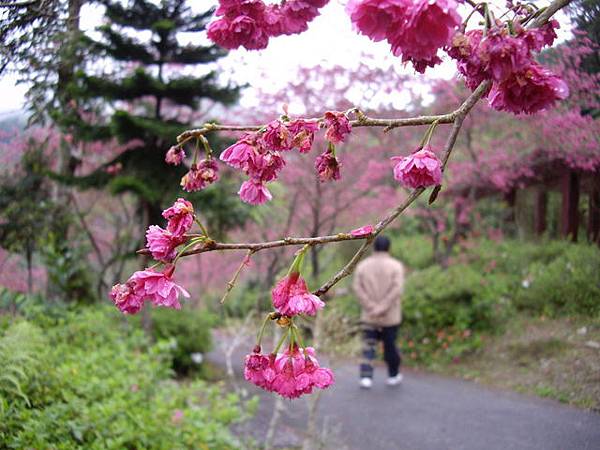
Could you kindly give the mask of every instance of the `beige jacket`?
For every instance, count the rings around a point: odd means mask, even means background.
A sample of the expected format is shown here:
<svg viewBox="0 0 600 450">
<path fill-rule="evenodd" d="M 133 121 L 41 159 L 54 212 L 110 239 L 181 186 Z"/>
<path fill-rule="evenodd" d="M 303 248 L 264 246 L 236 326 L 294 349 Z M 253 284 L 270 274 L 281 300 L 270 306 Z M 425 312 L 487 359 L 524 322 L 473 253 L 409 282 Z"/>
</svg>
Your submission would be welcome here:
<svg viewBox="0 0 600 450">
<path fill-rule="evenodd" d="M 356 269 L 353 282 L 353 287 L 362 307 L 361 321 L 367 324 L 379 326 L 391 326 L 400 324 L 402 318 L 401 313 L 401 297 L 404 286 L 404 265 L 392 257 L 386 252 L 374 252 L 374 254 L 360 262 Z"/>
</svg>

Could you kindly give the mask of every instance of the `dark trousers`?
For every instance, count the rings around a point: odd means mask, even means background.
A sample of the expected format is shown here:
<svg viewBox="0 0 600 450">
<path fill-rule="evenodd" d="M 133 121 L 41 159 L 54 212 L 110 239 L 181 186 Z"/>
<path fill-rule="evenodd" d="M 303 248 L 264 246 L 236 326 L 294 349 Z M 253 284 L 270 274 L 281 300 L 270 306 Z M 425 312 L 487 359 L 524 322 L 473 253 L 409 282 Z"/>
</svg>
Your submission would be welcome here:
<svg viewBox="0 0 600 450">
<path fill-rule="evenodd" d="M 387 365 L 389 377 L 393 377 L 398 374 L 401 363 L 401 356 L 396 344 L 397 333 L 399 327 L 398 325 L 386 327 L 375 327 L 366 325 L 363 332 L 363 360 L 360 366 L 360 378 L 373 378 L 373 369 L 372 362 L 375 358 L 377 342 L 382 341 L 384 350 L 384 359 Z"/>
</svg>

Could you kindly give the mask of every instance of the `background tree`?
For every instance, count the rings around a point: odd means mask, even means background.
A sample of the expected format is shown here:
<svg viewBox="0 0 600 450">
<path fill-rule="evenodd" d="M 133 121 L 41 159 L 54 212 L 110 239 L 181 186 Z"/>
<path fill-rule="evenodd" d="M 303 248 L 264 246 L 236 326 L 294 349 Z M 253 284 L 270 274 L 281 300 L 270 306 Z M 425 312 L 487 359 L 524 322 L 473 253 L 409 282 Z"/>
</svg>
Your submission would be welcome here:
<svg viewBox="0 0 600 450">
<path fill-rule="evenodd" d="M 586 33 L 589 39 L 596 43 L 600 42 L 600 3 L 596 0 L 575 0 L 568 10 L 567 10 L 573 18 L 577 29 L 578 30 Z M 582 66 L 586 70 L 591 73 L 596 73 L 600 72 L 600 55 L 597 52 L 587 55 Z"/>
<path fill-rule="evenodd" d="M 64 300 L 80 300 L 89 301 L 93 298 L 90 291 L 89 277 L 82 263 L 83 247 L 73 246 L 74 250 L 65 251 L 62 241 L 66 240 L 64 235 L 60 234 L 71 220 L 70 214 L 66 207 L 53 201 L 50 192 L 52 187 L 45 174 L 49 164 L 48 157 L 43 150 L 48 143 L 30 138 L 27 142 L 20 162 L 12 170 L 4 172 L 0 181 L 0 246 L 10 252 L 24 255 L 27 271 L 27 289 L 30 294 L 34 286 L 33 273 L 33 259 L 36 254 L 46 261 L 49 294 L 58 295 Z"/>
<path fill-rule="evenodd" d="M 77 179 L 84 186 L 108 186 L 113 194 L 131 192 L 137 197 L 144 223 L 160 223 L 162 207 L 182 192 L 176 188 L 186 167 L 173 168 L 164 162 L 166 149 L 173 143 L 173 137 L 190 125 L 194 112 L 206 107 L 208 102 L 228 105 L 237 100 L 238 88 L 219 86 L 217 73 L 210 65 L 226 54 L 215 46 L 181 45 L 181 33 L 198 33 L 204 30 L 213 9 L 196 13 L 181 0 L 164 0 L 157 4 L 144 0 L 134 0 L 126 5 L 119 2 L 105 2 L 105 23 L 98 29 L 100 36 L 97 40 L 88 36 L 83 38 L 83 47 L 97 56 L 96 62 L 78 73 L 76 78 L 69 86 L 69 90 L 78 103 L 77 115 L 64 114 L 56 118 L 64 128 L 74 130 L 75 138 L 88 141 L 116 139 L 121 142 L 135 143 L 86 176 Z M 209 219 L 219 227 L 225 227 L 239 219 L 237 202 L 227 203 L 229 186 L 225 183 L 200 194 L 187 197 L 195 200 L 201 211 L 212 211 Z M 224 208 L 233 208 L 225 214 Z"/>
</svg>

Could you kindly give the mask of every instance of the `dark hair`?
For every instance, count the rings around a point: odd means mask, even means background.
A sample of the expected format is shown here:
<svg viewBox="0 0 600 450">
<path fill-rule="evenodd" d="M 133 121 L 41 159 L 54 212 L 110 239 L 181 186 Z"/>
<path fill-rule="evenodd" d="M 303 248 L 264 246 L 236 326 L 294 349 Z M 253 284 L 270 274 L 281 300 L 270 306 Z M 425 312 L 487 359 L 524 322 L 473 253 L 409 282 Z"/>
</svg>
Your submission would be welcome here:
<svg viewBox="0 0 600 450">
<path fill-rule="evenodd" d="M 374 242 L 374 250 L 377 251 L 381 252 L 385 252 L 389 251 L 390 247 L 390 239 L 387 237 L 382 235 L 378 235 Z"/>
</svg>

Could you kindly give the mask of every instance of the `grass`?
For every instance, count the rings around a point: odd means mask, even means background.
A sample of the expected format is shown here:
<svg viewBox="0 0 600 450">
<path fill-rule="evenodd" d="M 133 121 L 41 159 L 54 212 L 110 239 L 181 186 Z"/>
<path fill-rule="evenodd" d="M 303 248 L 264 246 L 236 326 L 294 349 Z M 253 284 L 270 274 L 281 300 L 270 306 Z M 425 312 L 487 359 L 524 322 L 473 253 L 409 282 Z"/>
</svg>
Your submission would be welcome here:
<svg viewBox="0 0 600 450">
<path fill-rule="evenodd" d="M 503 335 L 485 338 L 483 348 L 475 353 L 455 362 L 446 364 L 435 364 L 429 368 L 439 373 L 457 376 L 484 384 L 553 399 L 576 406 L 600 412 L 600 349 L 595 348 L 589 342 L 600 342 L 600 319 L 568 318 L 554 319 L 521 317 L 514 320 Z"/>
</svg>

